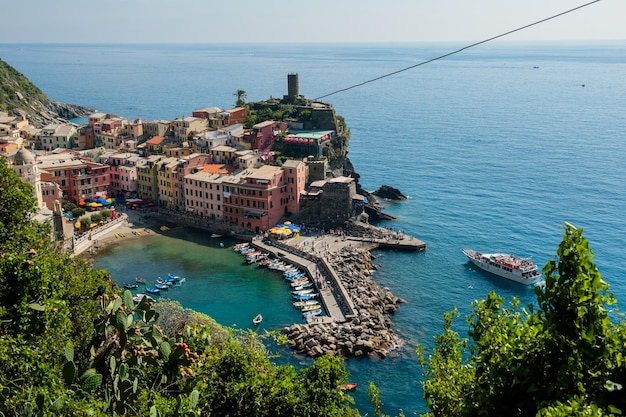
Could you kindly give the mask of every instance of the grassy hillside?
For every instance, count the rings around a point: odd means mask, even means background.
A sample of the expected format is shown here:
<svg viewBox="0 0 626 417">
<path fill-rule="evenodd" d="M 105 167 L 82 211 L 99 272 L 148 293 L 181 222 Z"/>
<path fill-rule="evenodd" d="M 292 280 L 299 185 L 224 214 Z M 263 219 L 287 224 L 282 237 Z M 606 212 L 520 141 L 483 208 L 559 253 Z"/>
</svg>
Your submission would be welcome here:
<svg viewBox="0 0 626 417">
<path fill-rule="evenodd" d="M 0 60 L 0 111 L 4 111 L 12 114 L 14 109 L 27 107 L 27 103 L 34 101 L 48 101 L 47 96 L 38 88 L 33 84 L 22 74 L 4 61 Z M 17 93 L 21 94 L 24 100 L 20 100 Z"/>
<path fill-rule="evenodd" d="M 33 84 L 31 83 L 29 79 L 4 61 L 0 60 L 0 111 L 15 115 L 21 114 L 27 116 L 31 124 L 40 127 L 48 123 L 54 122 L 61 118 L 70 118 L 83 116 L 90 113 L 93 110 L 82 107 L 53 101 L 49 100 L 46 94 Z"/>
</svg>

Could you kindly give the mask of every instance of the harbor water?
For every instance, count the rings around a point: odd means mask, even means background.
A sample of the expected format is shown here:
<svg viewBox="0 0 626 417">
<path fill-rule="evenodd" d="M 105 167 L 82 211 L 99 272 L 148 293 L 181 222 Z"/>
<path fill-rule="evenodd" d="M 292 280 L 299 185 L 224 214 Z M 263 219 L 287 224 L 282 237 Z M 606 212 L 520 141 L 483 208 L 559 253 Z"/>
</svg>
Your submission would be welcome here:
<svg viewBox="0 0 626 417">
<path fill-rule="evenodd" d="M 541 267 L 554 256 L 566 221 L 584 229 L 599 269 L 619 301 L 626 302 L 626 224 L 626 115 L 626 42 L 519 43 L 502 41 L 489 44 L 322 99 L 332 104 L 352 131 L 349 154 L 365 189 L 374 190 L 385 183 L 399 189 L 410 198 L 398 203 L 384 202 L 386 212 L 398 218 L 382 225 L 409 233 L 426 242 L 428 248 L 423 253 L 376 252 L 376 281 L 407 301 L 394 316 L 394 330 L 406 340 L 404 351 L 384 360 L 351 360 L 346 363 L 353 381 L 360 385 L 353 394 L 362 413 L 373 413 L 365 391 L 370 380 L 382 390 L 383 412 L 395 414 L 402 408 L 408 415 L 425 410 L 420 383 L 422 375 L 412 350 L 417 342 L 432 350 L 434 336 L 442 331 L 442 314 L 457 307 L 463 316 L 471 312 L 471 303 L 493 290 L 509 299 L 514 296 L 529 304 L 534 301 L 533 289 L 475 270 L 460 251 L 464 248 L 529 256 Z M 287 73 L 299 73 L 300 94 L 312 99 L 458 49 L 459 44 L 238 45 L 0 45 L 0 58 L 17 69 L 55 100 L 82 105 L 133 119 L 170 119 L 190 115 L 192 110 L 212 106 L 233 108 L 237 89 L 245 89 L 248 102 L 283 96 L 287 91 Z M 141 239 L 117 242 L 97 256 L 96 267 L 108 269 L 116 281 L 124 283 L 140 275 L 152 280 L 171 272 L 188 278 L 167 295 L 189 307 L 208 314 L 221 323 L 247 329 L 256 313 L 265 316 L 257 331 L 277 329 L 302 319 L 290 303 L 288 286 L 276 273 L 243 264 L 243 258 L 227 248 L 233 244 L 181 226 Z M 278 363 L 307 364 L 308 359 L 294 356 L 288 349 L 276 348 L 281 354 Z M 456 327 L 463 334 L 467 328 L 461 319 Z"/>
</svg>

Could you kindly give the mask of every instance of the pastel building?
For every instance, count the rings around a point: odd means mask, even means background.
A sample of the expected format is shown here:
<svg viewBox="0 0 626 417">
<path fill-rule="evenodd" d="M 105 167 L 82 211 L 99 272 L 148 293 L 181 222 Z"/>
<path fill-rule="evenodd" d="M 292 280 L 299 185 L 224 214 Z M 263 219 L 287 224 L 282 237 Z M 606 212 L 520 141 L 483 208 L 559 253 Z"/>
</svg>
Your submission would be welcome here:
<svg viewBox="0 0 626 417">
<path fill-rule="evenodd" d="M 176 169 L 172 172 L 173 206 L 182 210 L 186 205 L 184 188 L 185 186 L 185 177 L 190 174 L 198 172 L 203 170 L 204 166 L 211 162 L 211 155 L 195 153 L 193 154 L 179 158 Z"/>
<path fill-rule="evenodd" d="M 157 167 L 158 162 L 164 157 L 161 155 L 153 155 L 139 159 L 136 166 L 137 174 L 138 198 L 149 200 L 154 202 L 157 201 L 159 195 Z"/>
<path fill-rule="evenodd" d="M 202 171 L 187 175 L 184 179 L 184 187 L 186 211 L 202 217 L 214 220 L 223 220 L 223 199 L 222 180 L 226 177 L 222 174 L 208 171 Z"/>
<path fill-rule="evenodd" d="M 107 157 L 107 163 L 110 167 L 110 179 L 109 196 L 117 198 L 126 198 L 137 195 L 138 188 L 137 175 L 137 166 L 138 162 L 141 158 L 135 153 L 116 153 Z"/>
<path fill-rule="evenodd" d="M 58 148 L 67 149 L 73 149 L 73 138 L 77 132 L 76 128 L 72 125 L 54 124 L 50 124 L 41 129 L 40 135 L 36 141 L 36 148 L 47 151 L 52 151 Z"/>
<path fill-rule="evenodd" d="M 248 134 L 247 139 L 250 144 L 252 149 L 264 150 L 271 146 L 276 140 L 279 134 L 285 131 L 287 127 L 287 123 L 269 120 L 254 125 Z"/>
<path fill-rule="evenodd" d="M 285 167 L 266 165 L 256 169 L 249 169 L 223 179 L 224 213 L 224 219 L 237 225 L 241 230 L 258 232 L 267 230 L 277 224 L 284 215 L 298 212 L 299 196 L 304 189 L 306 178 L 306 166 L 301 162 L 295 162 Z"/>
<path fill-rule="evenodd" d="M 207 130 L 209 126 L 209 123 L 207 119 L 200 118 L 196 117 L 185 117 L 174 119 L 172 122 L 173 135 L 177 138 L 187 138 L 191 134 L 197 132 L 201 132 Z"/>
<path fill-rule="evenodd" d="M 158 202 L 159 206 L 169 208 L 176 208 L 174 197 L 174 180 L 175 173 L 178 163 L 178 158 L 170 158 L 166 157 L 158 161 L 156 165 L 158 194 Z"/>
<path fill-rule="evenodd" d="M 80 158 L 69 152 L 40 156 L 38 159 L 38 167 L 41 172 L 45 171 L 50 174 L 50 179 L 60 186 L 64 198 L 72 202 L 77 203 L 86 198 L 95 198 L 107 194 L 110 180 L 110 167 L 107 165 Z"/>
</svg>

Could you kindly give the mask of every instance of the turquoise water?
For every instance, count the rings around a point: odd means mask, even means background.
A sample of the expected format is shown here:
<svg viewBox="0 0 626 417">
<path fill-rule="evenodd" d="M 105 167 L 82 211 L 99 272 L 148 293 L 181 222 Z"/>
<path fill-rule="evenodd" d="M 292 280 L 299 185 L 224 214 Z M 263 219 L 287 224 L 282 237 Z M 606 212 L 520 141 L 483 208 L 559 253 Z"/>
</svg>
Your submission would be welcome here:
<svg viewBox="0 0 626 417">
<path fill-rule="evenodd" d="M 457 306 L 464 315 L 470 311 L 470 303 L 493 290 L 506 297 L 517 296 L 527 303 L 535 300 L 531 289 L 478 272 L 467 263 L 460 249 L 509 252 L 532 257 L 541 266 L 553 256 L 561 239 L 563 220 L 583 228 L 596 257 L 597 265 L 619 300 L 626 301 L 626 262 L 622 254 L 626 248 L 626 145 L 626 42 L 600 43 L 527 43 L 497 42 L 327 98 L 345 119 L 352 133 L 349 154 L 366 189 L 373 190 L 384 184 L 394 185 L 411 198 L 404 203 L 387 203 L 386 211 L 398 218 L 386 225 L 409 232 L 428 243 L 426 252 L 418 254 L 378 252 L 376 262 L 382 266 L 374 277 L 406 301 L 394 317 L 395 330 L 409 341 L 407 352 L 384 361 L 352 360 L 346 363 L 359 387 L 354 395 L 362 412 L 371 412 L 365 393 L 369 380 L 380 386 L 387 413 L 423 411 L 420 383 L 421 374 L 410 349 L 414 341 L 432 347 L 432 337 L 441 331 L 443 313 Z M 191 110 L 209 106 L 232 107 L 236 89 L 244 89 L 250 101 L 286 95 L 287 72 L 299 73 L 301 94 L 316 97 L 456 49 L 463 45 L 440 44 L 376 45 L 0 45 L 0 57 L 26 75 L 53 99 L 84 105 L 130 118 L 169 119 L 191 114 Z M 98 257 L 97 263 L 124 281 L 138 275 L 153 277 L 171 272 L 189 277 L 188 282 L 170 295 L 184 305 L 208 313 L 222 323 L 248 327 L 255 314 L 263 312 L 265 328 L 279 328 L 300 318 L 288 302 L 288 288 L 274 275 L 242 264 L 242 260 L 213 239 L 179 228 L 164 236 L 128 241 Z M 282 360 L 306 363 L 285 350 Z M 462 333 L 466 328 L 462 320 L 457 327 Z"/>
</svg>

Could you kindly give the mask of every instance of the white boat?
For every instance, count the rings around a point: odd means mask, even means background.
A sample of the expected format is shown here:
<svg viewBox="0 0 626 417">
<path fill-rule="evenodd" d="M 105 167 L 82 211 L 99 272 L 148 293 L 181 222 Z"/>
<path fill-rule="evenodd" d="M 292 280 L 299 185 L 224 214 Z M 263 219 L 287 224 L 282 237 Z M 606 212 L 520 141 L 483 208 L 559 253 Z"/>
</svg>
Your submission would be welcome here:
<svg viewBox="0 0 626 417">
<path fill-rule="evenodd" d="M 307 283 L 309 284 L 304 284 L 296 286 L 297 287 L 292 287 L 292 290 L 295 291 L 300 291 L 304 290 L 311 289 L 312 285 L 312 283 Z"/>
<path fill-rule="evenodd" d="M 308 300 L 304 301 L 297 301 L 293 303 L 294 307 L 300 309 L 306 306 L 310 306 L 319 305 L 319 301 L 313 300 Z"/>
<path fill-rule="evenodd" d="M 315 290 L 311 288 L 307 289 L 297 290 L 292 291 L 292 294 L 295 295 L 307 295 L 312 294 Z"/>
<path fill-rule="evenodd" d="M 523 258 L 509 254 L 494 253 L 492 254 L 479 252 L 463 248 L 463 252 L 473 264 L 483 270 L 504 278 L 526 285 L 537 283 L 541 279 L 541 275 L 536 265 L 528 258 Z"/>
<path fill-rule="evenodd" d="M 304 318 L 307 320 L 314 318 L 322 313 L 321 309 L 316 309 L 318 310 L 307 311 L 302 313 Z"/>
</svg>

